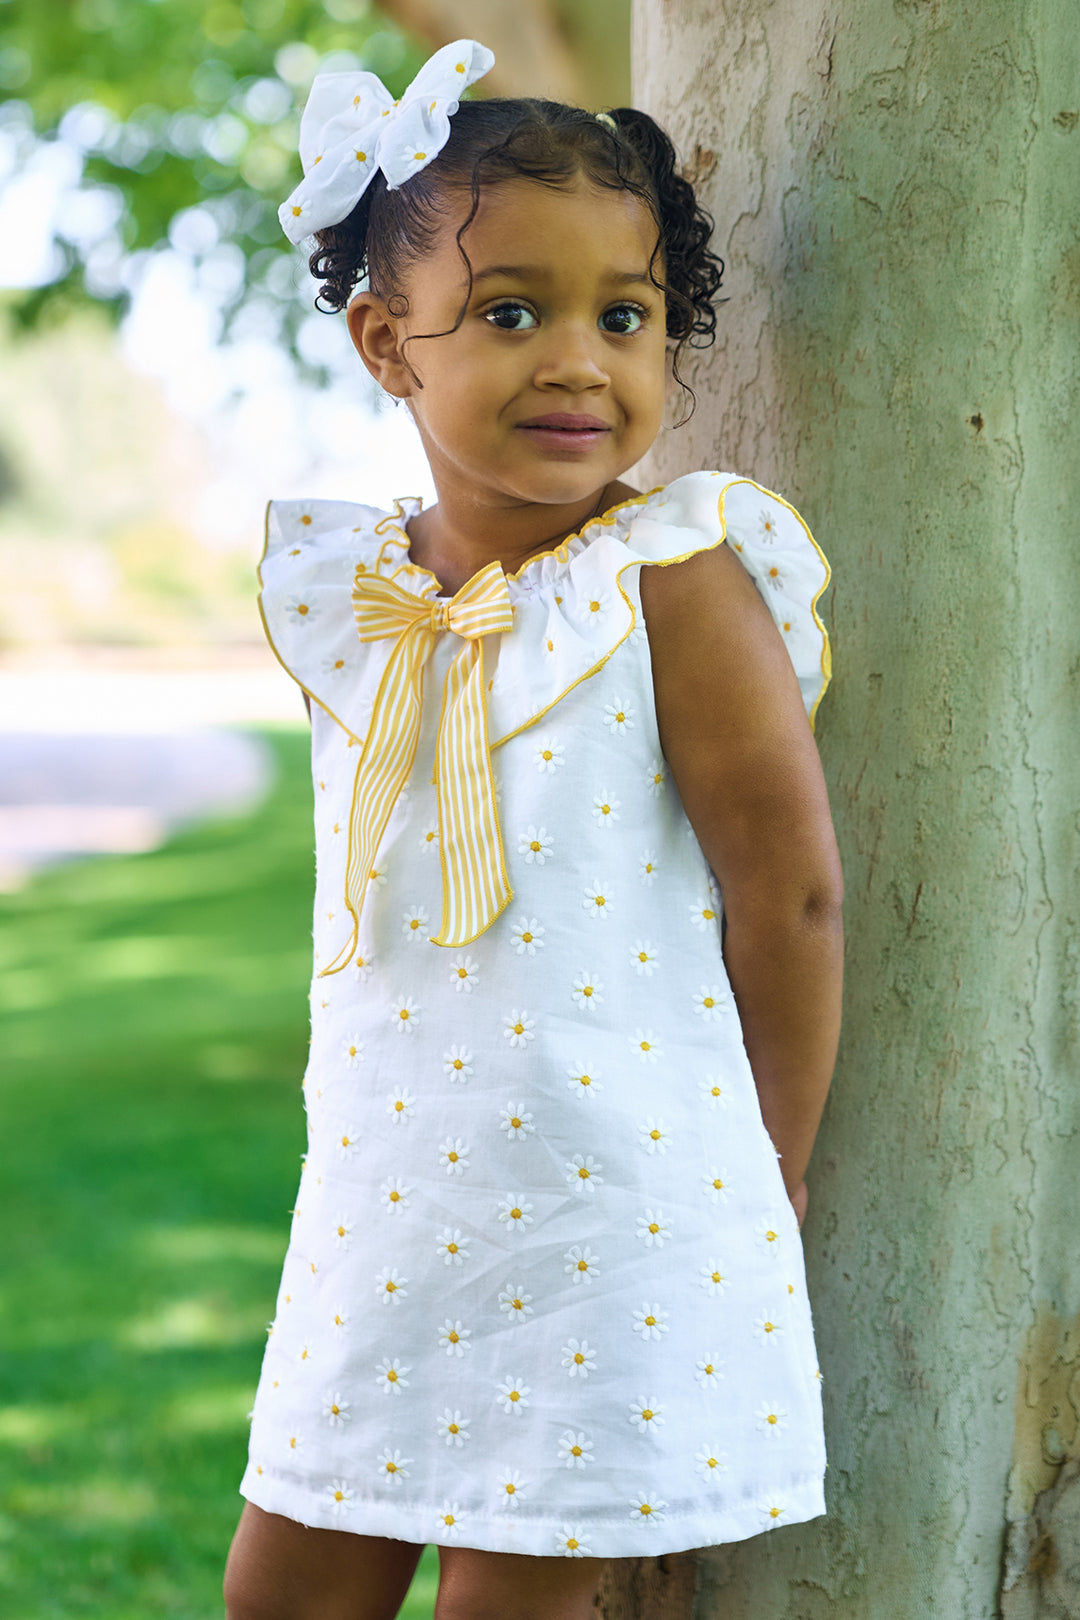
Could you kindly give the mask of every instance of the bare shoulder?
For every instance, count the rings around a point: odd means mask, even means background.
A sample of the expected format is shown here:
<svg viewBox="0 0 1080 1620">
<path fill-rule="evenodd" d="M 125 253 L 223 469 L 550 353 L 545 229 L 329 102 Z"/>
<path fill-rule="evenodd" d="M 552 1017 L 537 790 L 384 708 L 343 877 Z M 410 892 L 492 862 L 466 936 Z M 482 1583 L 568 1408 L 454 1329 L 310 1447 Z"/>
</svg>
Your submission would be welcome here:
<svg viewBox="0 0 1080 1620">
<path fill-rule="evenodd" d="M 667 706 L 692 707 L 707 697 L 739 698 L 735 710 L 724 704 L 732 722 L 742 716 L 758 724 L 754 712 L 763 703 L 780 703 L 789 717 L 806 721 L 797 681 L 782 638 L 754 582 L 726 542 L 673 564 L 643 566 L 641 580 L 641 601 L 649 638 L 659 708 L 662 687 Z"/>
</svg>

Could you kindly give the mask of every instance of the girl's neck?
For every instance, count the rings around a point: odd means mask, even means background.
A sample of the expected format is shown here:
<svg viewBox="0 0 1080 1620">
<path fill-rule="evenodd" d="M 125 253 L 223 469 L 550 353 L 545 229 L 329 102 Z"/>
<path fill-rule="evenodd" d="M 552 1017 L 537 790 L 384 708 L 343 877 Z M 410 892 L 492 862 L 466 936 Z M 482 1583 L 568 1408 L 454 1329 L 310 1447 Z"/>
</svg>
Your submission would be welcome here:
<svg viewBox="0 0 1080 1620">
<path fill-rule="evenodd" d="M 619 480 L 606 484 L 596 496 L 564 506 L 525 505 L 498 510 L 458 504 L 445 498 L 407 521 L 410 560 L 435 575 L 444 594 L 454 595 L 475 573 L 496 560 L 510 576 L 532 557 L 551 550 L 616 505 L 633 498 L 640 492 Z"/>
</svg>

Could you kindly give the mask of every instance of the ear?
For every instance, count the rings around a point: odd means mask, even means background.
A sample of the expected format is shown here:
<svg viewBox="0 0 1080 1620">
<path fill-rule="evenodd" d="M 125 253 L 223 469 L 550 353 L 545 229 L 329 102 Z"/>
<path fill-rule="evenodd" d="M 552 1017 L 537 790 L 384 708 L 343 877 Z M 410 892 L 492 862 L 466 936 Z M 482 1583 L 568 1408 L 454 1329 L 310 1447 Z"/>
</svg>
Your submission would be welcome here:
<svg viewBox="0 0 1080 1620">
<path fill-rule="evenodd" d="M 401 356 L 399 345 L 402 337 L 401 324 L 390 312 L 385 301 L 372 293 L 365 291 L 356 294 L 349 303 L 346 313 L 350 337 L 367 370 L 386 392 L 400 399 L 408 398 L 414 390 L 413 374 Z"/>
</svg>

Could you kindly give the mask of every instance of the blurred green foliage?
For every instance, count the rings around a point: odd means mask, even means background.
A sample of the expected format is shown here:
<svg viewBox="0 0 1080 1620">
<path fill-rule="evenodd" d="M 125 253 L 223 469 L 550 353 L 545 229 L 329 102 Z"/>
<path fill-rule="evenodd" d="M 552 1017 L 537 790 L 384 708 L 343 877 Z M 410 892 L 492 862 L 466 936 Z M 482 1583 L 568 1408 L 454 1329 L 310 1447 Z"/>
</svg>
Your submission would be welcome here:
<svg viewBox="0 0 1080 1620">
<path fill-rule="evenodd" d="M 295 291 L 302 268 L 296 249 L 282 235 L 276 209 L 301 176 L 296 149 L 300 113 L 314 72 L 365 68 L 377 72 L 396 95 L 407 86 L 426 55 L 365 0 L 0 0 L 0 132 L 17 142 L 17 170 L 29 162 L 38 143 L 61 139 L 82 155 L 81 205 L 57 223 L 60 260 L 55 280 L 12 298 L 13 315 L 27 329 L 91 299 L 123 314 L 130 299 L 132 257 L 169 243 L 210 269 L 206 280 L 221 309 L 224 332 L 254 295 L 264 335 L 280 334 L 295 351 L 296 327 L 309 311 Z"/>
<path fill-rule="evenodd" d="M 203 1620 L 219 1612 L 223 1562 L 241 1505 L 236 1491 L 245 1461 L 246 1423 L 275 1296 L 304 1140 L 300 1082 L 306 1058 L 313 858 L 307 733 L 270 733 L 278 764 L 278 786 L 254 816 L 189 830 L 152 855 L 83 861 L 48 871 L 20 893 L 0 897 L 0 992 L 5 1156 L 5 1268 L 0 1290 L 0 1609 L 12 1619 Z M 431 1616 L 437 1574 L 431 1548 L 417 1576 L 404 1620 Z"/>
</svg>

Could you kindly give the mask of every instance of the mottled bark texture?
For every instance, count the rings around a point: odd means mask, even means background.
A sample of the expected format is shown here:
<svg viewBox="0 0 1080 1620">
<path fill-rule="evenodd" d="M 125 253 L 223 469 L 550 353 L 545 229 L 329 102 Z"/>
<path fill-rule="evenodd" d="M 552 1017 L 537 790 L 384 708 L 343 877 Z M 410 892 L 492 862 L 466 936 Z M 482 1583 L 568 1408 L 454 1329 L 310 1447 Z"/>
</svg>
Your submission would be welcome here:
<svg viewBox="0 0 1080 1620">
<path fill-rule="evenodd" d="M 664 433 L 644 472 L 647 487 L 698 466 L 733 468 L 785 493 L 805 514 L 837 571 L 827 611 L 837 675 L 817 721 L 847 876 L 848 986 L 840 1063 L 813 1165 L 805 1241 L 823 1372 L 830 1454 L 827 1518 L 703 1555 L 696 1609 L 702 1620 L 1027 1620 L 1080 1615 L 1080 1177 L 1077 1158 L 1080 799 L 1080 28 L 1075 0 L 644 0 L 634 0 L 635 100 L 668 126 L 701 184 L 728 267 L 717 345 L 690 368 L 698 409 L 689 427 Z"/>
</svg>

